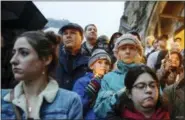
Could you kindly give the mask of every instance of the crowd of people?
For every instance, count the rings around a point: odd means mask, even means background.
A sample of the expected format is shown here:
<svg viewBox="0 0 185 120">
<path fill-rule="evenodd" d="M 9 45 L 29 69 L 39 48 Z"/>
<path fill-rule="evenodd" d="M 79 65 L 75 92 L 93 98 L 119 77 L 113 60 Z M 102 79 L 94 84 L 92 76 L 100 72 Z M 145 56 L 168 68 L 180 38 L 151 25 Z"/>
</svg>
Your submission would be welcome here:
<svg viewBox="0 0 185 120">
<path fill-rule="evenodd" d="M 83 29 L 78 23 L 68 23 L 60 28 L 58 35 L 53 32 L 35 31 L 24 32 L 16 38 L 12 51 L 12 57 L 10 62 L 15 80 L 20 82 L 12 89 L 1 89 L 1 113 L 2 119 L 83 119 L 88 120 L 92 119 L 119 120 L 123 119 L 134 120 L 152 119 L 159 120 L 172 120 L 176 119 L 181 120 L 185 119 L 184 110 L 185 106 L 184 101 L 184 91 L 185 87 L 184 72 L 184 49 L 180 47 L 181 38 L 175 38 L 170 50 L 167 50 L 168 35 L 163 35 L 156 38 L 153 36 L 149 36 L 143 41 L 137 31 L 129 31 L 126 33 L 114 32 L 110 39 L 105 35 L 97 36 L 98 29 L 95 24 L 89 24 Z"/>
</svg>

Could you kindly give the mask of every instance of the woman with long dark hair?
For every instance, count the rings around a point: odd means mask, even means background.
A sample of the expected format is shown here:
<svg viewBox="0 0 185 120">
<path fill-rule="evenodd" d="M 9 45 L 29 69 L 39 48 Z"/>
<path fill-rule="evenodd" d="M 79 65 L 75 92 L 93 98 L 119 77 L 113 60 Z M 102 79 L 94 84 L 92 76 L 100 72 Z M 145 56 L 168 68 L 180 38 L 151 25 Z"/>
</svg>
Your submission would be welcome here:
<svg viewBox="0 0 185 120">
<path fill-rule="evenodd" d="M 55 34 L 50 33 L 50 34 L 46 33 L 46 34 L 40 31 L 31 31 L 21 34 L 16 40 L 13 49 L 12 53 L 12 57 L 10 62 L 12 66 L 12 70 L 15 78 L 20 83 L 12 90 L 6 90 L 4 89 L 0 92 L 2 93 L 1 100 L 1 104 L 2 106 L 1 111 L 1 115 L 2 119 L 30 119 L 28 118 L 35 119 L 78 119 L 82 118 L 82 105 L 79 97 L 76 93 L 72 92 L 62 89 L 60 89 L 56 81 L 50 76 L 52 72 L 55 68 L 57 61 L 56 51 L 57 47 L 55 46 L 60 42 L 56 40 Z"/>
</svg>

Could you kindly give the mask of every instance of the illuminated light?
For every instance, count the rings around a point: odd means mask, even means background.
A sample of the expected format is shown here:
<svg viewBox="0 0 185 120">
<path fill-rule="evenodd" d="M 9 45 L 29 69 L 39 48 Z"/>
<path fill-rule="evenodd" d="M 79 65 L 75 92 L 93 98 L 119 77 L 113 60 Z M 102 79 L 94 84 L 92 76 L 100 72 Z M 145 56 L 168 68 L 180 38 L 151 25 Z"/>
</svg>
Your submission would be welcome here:
<svg viewBox="0 0 185 120">
<path fill-rule="evenodd" d="M 169 56 L 169 59 L 171 57 L 170 53 L 171 47 L 172 42 L 173 44 L 173 37 L 171 37 L 171 38 L 167 40 L 167 48 Z"/>
</svg>

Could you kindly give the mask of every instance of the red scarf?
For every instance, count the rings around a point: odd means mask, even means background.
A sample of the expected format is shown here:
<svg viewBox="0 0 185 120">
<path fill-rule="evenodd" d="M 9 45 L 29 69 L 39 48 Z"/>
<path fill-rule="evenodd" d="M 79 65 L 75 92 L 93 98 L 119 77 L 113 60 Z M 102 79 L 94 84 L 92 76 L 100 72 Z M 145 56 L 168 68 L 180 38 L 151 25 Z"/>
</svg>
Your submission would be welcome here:
<svg viewBox="0 0 185 120">
<path fill-rule="evenodd" d="M 153 113 L 153 115 L 149 118 L 145 118 L 145 116 L 141 113 L 136 110 L 132 111 L 131 112 L 128 108 L 124 108 L 124 110 L 121 116 L 122 118 L 126 118 L 130 120 L 170 120 L 169 113 L 170 112 L 165 111 L 165 110 L 160 108 L 155 111 L 155 113 Z"/>
</svg>

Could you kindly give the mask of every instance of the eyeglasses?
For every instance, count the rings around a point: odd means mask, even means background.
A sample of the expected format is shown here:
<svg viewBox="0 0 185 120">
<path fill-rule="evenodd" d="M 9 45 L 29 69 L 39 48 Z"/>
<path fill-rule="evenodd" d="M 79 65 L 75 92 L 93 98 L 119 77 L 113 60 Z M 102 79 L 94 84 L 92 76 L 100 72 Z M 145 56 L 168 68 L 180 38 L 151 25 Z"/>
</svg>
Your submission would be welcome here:
<svg viewBox="0 0 185 120">
<path fill-rule="evenodd" d="M 133 88 L 135 88 L 139 90 L 146 90 L 147 86 L 149 86 L 149 88 L 154 89 L 158 88 L 158 83 L 156 82 L 152 82 L 148 84 L 144 83 L 140 82 L 142 83 L 139 83 L 135 85 L 133 85 Z"/>
</svg>

